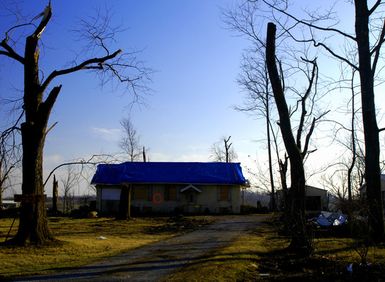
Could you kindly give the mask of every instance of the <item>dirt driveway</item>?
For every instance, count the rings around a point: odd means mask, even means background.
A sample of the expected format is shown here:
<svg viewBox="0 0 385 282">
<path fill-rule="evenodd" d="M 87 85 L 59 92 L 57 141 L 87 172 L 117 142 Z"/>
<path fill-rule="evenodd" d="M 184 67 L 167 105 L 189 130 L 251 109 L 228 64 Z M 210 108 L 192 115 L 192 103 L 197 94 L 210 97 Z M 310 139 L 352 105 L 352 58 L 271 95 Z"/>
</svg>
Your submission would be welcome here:
<svg viewBox="0 0 385 282">
<path fill-rule="evenodd" d="M 100 262 L 53 275 L 37 276 L 14 280 L 12 281 L 122 281 L 158 281 L 175 270 L 188 264 L 212 252 L 216 249 L 228 245 L 241 233 L 247 230 L 251 230 L 261 222 L 266 219 L 266 216 L 260 215 L 221 216 L 217 221 L 198 230 L 166 240 L 142 247 L 120 255 L 112 257 Z"/>
</svg>

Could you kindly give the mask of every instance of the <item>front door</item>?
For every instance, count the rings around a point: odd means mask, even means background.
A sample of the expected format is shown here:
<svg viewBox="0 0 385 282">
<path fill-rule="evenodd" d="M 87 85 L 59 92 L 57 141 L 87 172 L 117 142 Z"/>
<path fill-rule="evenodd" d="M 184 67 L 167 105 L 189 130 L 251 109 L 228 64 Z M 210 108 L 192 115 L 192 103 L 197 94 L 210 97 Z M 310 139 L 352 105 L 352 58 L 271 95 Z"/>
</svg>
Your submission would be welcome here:
<svg viewBox="0 0 385 282">
<path fill-rule="evenodd" d="M 185 198 L 187 203 L 190 204 L 196 204 L 197 200 L 197 192 L 195 191 L 187 191 L 189 192 L 185 192 Z"/>
</svg>

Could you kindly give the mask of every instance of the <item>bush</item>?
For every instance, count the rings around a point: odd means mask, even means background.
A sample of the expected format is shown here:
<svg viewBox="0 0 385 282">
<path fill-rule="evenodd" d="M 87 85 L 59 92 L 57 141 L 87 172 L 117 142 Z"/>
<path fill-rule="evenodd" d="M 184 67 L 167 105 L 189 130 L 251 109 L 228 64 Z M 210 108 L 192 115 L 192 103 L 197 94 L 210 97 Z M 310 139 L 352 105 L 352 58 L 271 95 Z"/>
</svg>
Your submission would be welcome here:
<svg viewBox="0 0 385 282">
<path fill-rule="evenodd" d="M 241 213 L 244 214 L 250 214 L 257 213 L 259 214 L 264 213 L 268 213 L 269 211 L 267 207 L 262 207 L 264 206 L 257 207 L 249 205 L 241 205 Z"/>
<path fill-rule="evenodd" d="M 85 205 L 81 206 L 77 209 L 72 210 L 70 214 L 71 217 L 76 218 L 88 218 L 88 216 L 91 211 L 90 207 L 88 205 Z"/>
</svg>

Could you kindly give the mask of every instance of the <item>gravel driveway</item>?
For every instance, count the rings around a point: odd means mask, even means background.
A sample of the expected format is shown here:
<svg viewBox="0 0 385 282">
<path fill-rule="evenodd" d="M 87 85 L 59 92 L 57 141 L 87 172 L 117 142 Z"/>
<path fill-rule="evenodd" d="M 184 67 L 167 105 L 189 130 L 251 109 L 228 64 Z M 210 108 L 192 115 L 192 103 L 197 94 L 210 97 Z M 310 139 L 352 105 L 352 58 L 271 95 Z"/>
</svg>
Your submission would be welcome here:
<svg viewBox="0 0 385 282">
<path fill-rule="evenodd" d="M 175 270 L 188 264 L 211 252 L 216 249 L 230 244 L 238 235 L 246 230 L 251 230 L 261 222 L 266 219 L 266 216 L 260 215 L 234 215 L 232 216 L 223 216 L 213 223 L 195 231 L 142 247 L 120 255 L 108 258 L 103 261 L 64 272 L 52 275 L 38 276 L 12 280 L 15 281 L 121 281 L 158 281 Z"/>
</svg>

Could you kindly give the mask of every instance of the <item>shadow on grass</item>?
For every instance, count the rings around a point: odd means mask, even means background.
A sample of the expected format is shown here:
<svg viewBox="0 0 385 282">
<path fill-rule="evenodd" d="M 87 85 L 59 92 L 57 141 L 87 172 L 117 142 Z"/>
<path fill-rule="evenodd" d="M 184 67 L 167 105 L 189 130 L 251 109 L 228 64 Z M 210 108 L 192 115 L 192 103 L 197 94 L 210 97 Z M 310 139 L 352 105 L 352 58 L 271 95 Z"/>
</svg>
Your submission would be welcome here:
<svg viewBox="0 0 385 282">
<path fill-rule="evenodd" d="M 242 258 L 242 256 L 255 256 L 257 253 L 249 252 L 242 253 L 229 253 L 218 255 L 207 255 L 190 258 L 188 257 L 173 259 L 161 259 L 137 261 L 129 263 L 109 263 L 96 265 L 86 266 L 74 269 L 75 268 L 53 268 L 48 270 L 53 272 L 60 271 L 63 273 L 48 275 L 43 275 L 32 277 L 21 277 L 12 279 L 8 281 L 58 281 L 84 279 L 90 280 L 94 278 L 103 279 L 103 277 L 119 276 L 121 277 L 125 276 L 129 277 L 131 273 L 136 273 L 141 272 L 146 273 L 164 270 L 166 274 L 174 270 L 184 267 L 188 267 L 196 265 L 202 267 L 206 264 L 214 262 L 221 263 L 229 262 L 228 263 L 243 261 L 253 261 L 249 258 Z"/>
<path fill-rule="evenodd" d="M 260 273 L 269 273 L 267 281 L 358 281 L 362 282 L 369 281 L 384 281 L 385 277 L 385 266 L 381 264 L 374 264 L 366 266 L 355 264 L 346 263 L 346 261 L 340 261 L 328 258 L 323 256 L 319 253 L 313 256 L 305 258 L 299 257 L 294 253 L 287 252 L 287 249 L 280 249 L 275 251 L 270 252 L 260 255 L 258 271 Z M 332 253 L 328 251 L 323 253 L 330 255 Z M 352 250 L 348 246 L 345 250 Z M 341 249 L 334 251 L 338 252 L 342 250 Z"/>
</svg>

